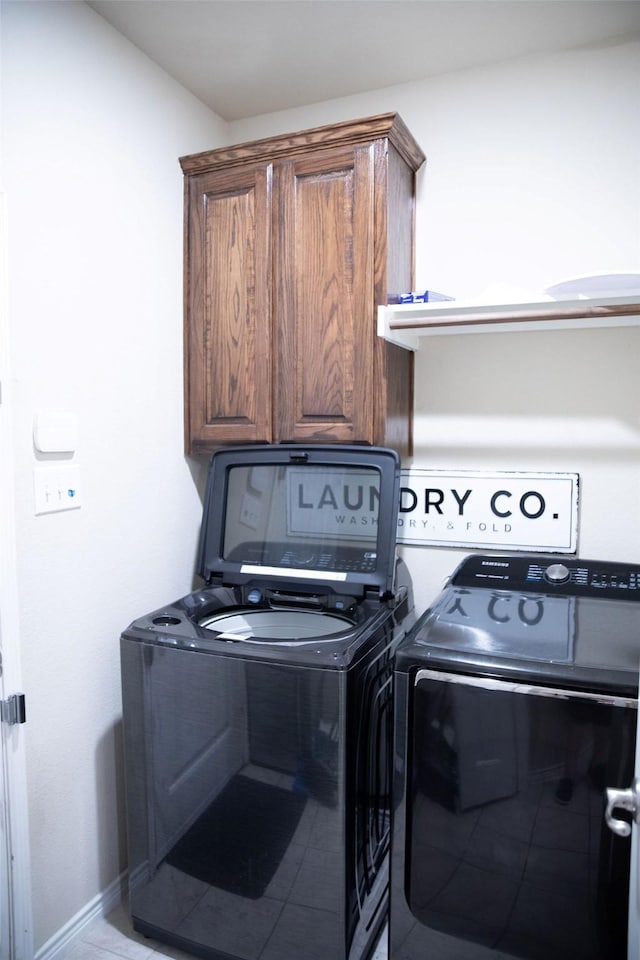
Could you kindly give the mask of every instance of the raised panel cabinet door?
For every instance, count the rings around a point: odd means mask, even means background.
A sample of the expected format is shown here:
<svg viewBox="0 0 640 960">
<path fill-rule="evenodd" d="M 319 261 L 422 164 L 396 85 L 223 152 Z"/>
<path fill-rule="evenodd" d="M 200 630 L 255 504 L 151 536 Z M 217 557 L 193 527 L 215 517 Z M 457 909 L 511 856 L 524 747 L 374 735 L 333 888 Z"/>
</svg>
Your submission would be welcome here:
<svg viewBox="0 0 640 960">
<path fill-rule="evenodd" d="M 271 165 L 258 164 L 208 172 L 189 178 L 185 199 L 187 223 L 185 242 L 185 430 L 187 453 L 204 452 L 225 444 L 270 441 L 272 437 L 271 288 Z"/>
<path fill-rule="evenodd" d="M 274 210 L 277 214 L 274 248 L 274 315 L 276 319 L 275 391 L 276 397 L 274 431 L 276 441 L 376 442 L 373 433 L 372 379 L 375 329 L 373 304 L 374 290 L 374 185 L 373 148 L 371 144 L 341 149 L 316 150 L 310 155 L 279 161 L 274 170 Z"/>
</svg>

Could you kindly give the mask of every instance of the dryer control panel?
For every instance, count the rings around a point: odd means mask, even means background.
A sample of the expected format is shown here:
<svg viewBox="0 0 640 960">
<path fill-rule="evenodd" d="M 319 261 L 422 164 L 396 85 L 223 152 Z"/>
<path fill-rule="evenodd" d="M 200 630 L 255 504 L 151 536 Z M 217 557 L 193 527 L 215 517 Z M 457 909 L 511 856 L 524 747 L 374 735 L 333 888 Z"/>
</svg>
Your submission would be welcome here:
<svg viewBox="0 0 640 960">
<path fill-rule="evenodd" d="M 609 599 L 640 601 L 640 565 L 569 558 L 518 556 L 494 556 L 474 555 L 464 560 L 452 578 L 452 583 L 457 586 L 477 587 L 574 596 L 599 597 Z"/>
</svg>

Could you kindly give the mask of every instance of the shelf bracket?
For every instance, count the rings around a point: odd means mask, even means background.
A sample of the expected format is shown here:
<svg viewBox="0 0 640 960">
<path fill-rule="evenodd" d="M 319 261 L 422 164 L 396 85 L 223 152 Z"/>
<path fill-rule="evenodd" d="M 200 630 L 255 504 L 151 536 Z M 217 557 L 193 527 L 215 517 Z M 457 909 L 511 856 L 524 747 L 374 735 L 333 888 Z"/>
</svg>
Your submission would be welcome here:
<svg viewBox="0 0 640 960">
<path fill-rule="evenodd" d="M 393 308 L 383 305 L 377 307 L 377 332 L 378 336 L 391 343 L 410 351 L 417 351 L 419 348 L 419 338 L 417 334 L 410 331 L 406 331 L 391 329 L 390 320 L 393 313 Z"/>
</svg>

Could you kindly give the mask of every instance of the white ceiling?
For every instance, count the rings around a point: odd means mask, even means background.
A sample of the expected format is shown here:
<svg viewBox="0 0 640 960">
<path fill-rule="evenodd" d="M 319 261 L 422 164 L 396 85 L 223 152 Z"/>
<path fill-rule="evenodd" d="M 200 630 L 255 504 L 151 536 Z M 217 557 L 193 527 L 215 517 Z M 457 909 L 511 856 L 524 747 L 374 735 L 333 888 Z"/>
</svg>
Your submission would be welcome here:
<svg viewBox="0 0 640 960">
<path fill-rule="evenodd" d="M 88 5 L 227 122 L 372 90 L 510 58 L 605 44 L 624 38 L 640 38 L 640 0 L 91 0 Z"/>
</svg>

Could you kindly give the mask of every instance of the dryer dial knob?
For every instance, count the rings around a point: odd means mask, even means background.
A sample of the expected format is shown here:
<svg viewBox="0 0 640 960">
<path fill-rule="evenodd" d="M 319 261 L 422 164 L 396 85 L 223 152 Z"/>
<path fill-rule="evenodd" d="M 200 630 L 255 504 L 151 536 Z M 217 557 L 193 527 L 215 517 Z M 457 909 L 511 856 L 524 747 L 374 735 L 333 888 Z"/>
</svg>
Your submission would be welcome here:
<svg viewBox="0 0 640 960">
<path fill-rule="evenodd" d="M 570 571 L 568 567 L 561 563 L 555 563 L 546 568 L 544 575 L 546 580 L 552 583 L 563 583 L 570 579 Z"/>
</svg>

